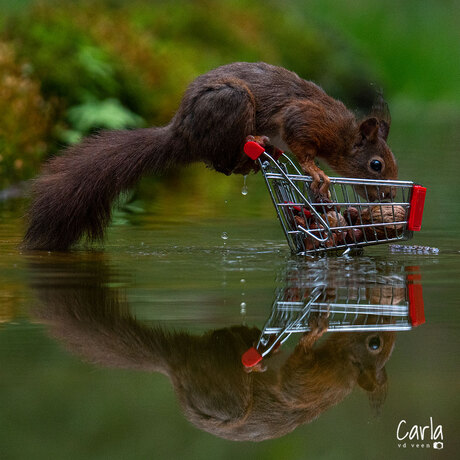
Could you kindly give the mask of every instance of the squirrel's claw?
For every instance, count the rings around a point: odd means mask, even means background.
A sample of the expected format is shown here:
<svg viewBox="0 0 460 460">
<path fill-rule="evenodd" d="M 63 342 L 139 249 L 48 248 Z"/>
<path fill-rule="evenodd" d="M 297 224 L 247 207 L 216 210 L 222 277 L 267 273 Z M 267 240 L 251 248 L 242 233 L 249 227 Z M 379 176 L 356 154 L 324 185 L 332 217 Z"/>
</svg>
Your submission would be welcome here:
<svg viewBox="0 0 460 460">
<path fill-rule="evenodd" d="M 317 195 L 323 199 L 327 199 L 328 197 L 329 188 L 330 184 L 330 180 L 328 176 L 324 172 L 318 168 L 318 171 L 310 172 L 311 177 L 312 176 L 313 180 L 310 186 L 311 190 Z"/>
<path fill-rule="evenodd" d="M 309 322 L 309 326 L 310 330 L 303 335 L 299 343 L 306 349 L 311 348 L 314 344 L 327 330 L 328 326 L 328 322 L 329 312 L 325 313 L 318 316 L 314 316 L 310 317 Z"/>
<path fill-rule="evenodd" d="M 317 195 L 327 199 L 329 190 L 330 182 L 329 178 L 314 162 L 313 158 L 308 158 L 302 162 L 301 161 L 301 166 L 305 173 L 311 176 L 313 180 L 309 188 Z"/>
<path fill-rule="evenodd" d="M 329 178 L 325 173 L 321 171 L 320 175 L 323 181 L 322 184 L 319 189 L 319 193 L 322 194 L 320 195 L 327 198 L 329 194 L 330 179 Z"/>
</svg>

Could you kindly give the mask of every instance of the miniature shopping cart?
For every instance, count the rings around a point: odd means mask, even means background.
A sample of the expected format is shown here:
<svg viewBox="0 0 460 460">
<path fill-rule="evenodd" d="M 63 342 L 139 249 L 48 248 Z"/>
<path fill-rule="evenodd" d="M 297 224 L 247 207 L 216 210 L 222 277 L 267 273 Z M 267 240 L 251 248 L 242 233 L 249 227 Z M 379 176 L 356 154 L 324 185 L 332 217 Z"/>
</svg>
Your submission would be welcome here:
<svg viewBox="0 0 460 460">
<path fill-rule="evenodd" d="M 376 331 L 405 331 L 425 323 L 422 285 L 418 282 L 420 275 L 416 273 L 408 273 L 406 279 L 392 285 L 381 285 L 341 286 L 332 289 L 326 284 L 314 286 L 301 282 L 279 289 L 272 307 L 271 315 L 264 326 L 257 344 L 247 350 L 242 357 L 242 363 L 248 369 L 254 368 L 265 356 L 278 349 L 293 333 L 303 333 L 309 331 L 311 318 L 323 315 L 327 318 L 327 331 L 357 332 Z"/>
<path fill-rule="evenodd" d="M 299 255 L 312 254 L 330 250 L 348 250 L 365 246 L 410 239 L 414 231 L 419 231 L 421 227 L 426 188 L 407 181 L 397 181 L 342 178 L 330 178 L 329 200 L 319 201 L 310 188 L 312 178 L 302 174 L 290 158 L 283 154 L 271 155 L 258 143 L 251 141 L 245 144 L 245 153 L 252 159 L 258 161 L 282 227 L 292 252 Z"/>
</svg>

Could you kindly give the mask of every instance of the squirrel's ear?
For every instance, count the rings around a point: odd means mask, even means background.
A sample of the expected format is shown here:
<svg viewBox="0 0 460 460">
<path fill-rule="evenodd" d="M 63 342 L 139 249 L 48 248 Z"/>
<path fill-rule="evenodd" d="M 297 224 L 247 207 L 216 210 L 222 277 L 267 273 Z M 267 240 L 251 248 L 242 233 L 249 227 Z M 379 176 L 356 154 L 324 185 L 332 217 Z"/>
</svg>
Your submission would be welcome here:
<svg viewBox="0 0 460 460">
<path fill-rule="evenodd" d="M 375 373 L 375 369 L 373 372 L 369 369 L 362 371 L 359 376 L 357 382 L 359 386 L 368 392 L 373 392 L 377 386 L 377 381 Z"/>
<path fill-rule="evenodd" d="M 360 134 L 367 140 L 371 142 L 375 142 L 379 133 L 379 123 L 376 117 L 371 117 L 361 122 L 359 128 Z"/>
<path fill-rule="evenodd" d="M 359 376 L 357 381 L 358 385 L 368 393 L 369 401 L 374 416 L 379 415 L 382 406 L 386 398 L 388 387 L 387 375 L 385 368 L 378 370 L 364 370 Z"/>
<path fill-rule="evenodd" d="M 382 406 L 386 399 L 388 388 L 388 381 L 386 371 L 383 367 L 376 375 L 376 384 L 372 390 L 368 392 L 369 401 L 373 415 L 377 416 L 380 414 Z"/>
<path fill-rule="evenodd" d="M 383 386 L 387 381 L 387 375 L 384 367 L 381 369 L 376 369 L 372 367 L 367 369 L 362 370 L 357 380 L 358 385 L 365 390 L 369 392 L 374 392 L 377 388 Z"/>
</svg>

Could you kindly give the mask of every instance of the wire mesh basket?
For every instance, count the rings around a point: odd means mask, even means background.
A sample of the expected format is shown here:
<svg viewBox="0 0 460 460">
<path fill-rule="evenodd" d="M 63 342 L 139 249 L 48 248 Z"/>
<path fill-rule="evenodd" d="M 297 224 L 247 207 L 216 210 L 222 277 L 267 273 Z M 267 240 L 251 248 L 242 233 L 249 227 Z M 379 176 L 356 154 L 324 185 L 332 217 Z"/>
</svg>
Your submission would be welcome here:
<svg viewBox="0 0 460 460">
<path fill-rule="evenodd" d="M 310 188 L 312 178 L 302 174 L 294 163 L 286 155 L 272 156 L 258 143 L 252 141 L 245 143 L 245 152 L 251 158 L 258 161 L 288 243 L 292 252 L 300 255 L 311 254 L 331 250 L 346 250 L 366 246 L 410 239 L 415 231 L 419 231 L 421 227 L 426 188 L 408 181 L 396 181 L 344 178 L 332 177 L 329 189 L 329 200 L 319 201 Z"/>
<path fill-rule="evenodd" d="M 357 332 L 376 331 L 407 331 L 425 322 L 422 286 L 419 282 L 420 274 L 410 272 L 403 280 L 392 280 L 393 284 L 370 283 L 358 285 L 343 285 L 332 287 L 326 284 L 313 285 L 303 280 L 297 280 L 286 287 L 278 289 L 269 319 L 266 321 L 257 343 L 243 354 L 242 363 L 247 368 L 252 368 L 262 360 L 265 356 L 274 351 L 294 333 L 304 333 L 310 331 L 310 320 L 315 317 L 327 316 L 327 331 Z"/>
</svg>

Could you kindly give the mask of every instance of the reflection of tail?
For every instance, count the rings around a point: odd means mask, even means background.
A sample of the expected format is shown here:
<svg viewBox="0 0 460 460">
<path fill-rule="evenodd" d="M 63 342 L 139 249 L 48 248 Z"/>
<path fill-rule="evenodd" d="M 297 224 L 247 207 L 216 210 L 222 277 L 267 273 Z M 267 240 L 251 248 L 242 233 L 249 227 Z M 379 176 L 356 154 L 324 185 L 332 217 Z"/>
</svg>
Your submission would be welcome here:
<svg viewBox="0 0 460 460">
<path fill-rule="evenodd" d="M 168 362 L 171 346 L 171 339 L 169 334 L 159 327 L 152 329 L 141 324 L 130 314 L 125 300 L 118 290 L 113 290 L 99 282 L 95 284 L 90 281 L 89 285 L 75 286 L 52 286 L 34 285 L 39 298 L 39 305 L 35 308 L 34 315 L 41 321 L 48 325 L 51 334 L 60 340 L 68 350 L 80 356 L 85 360 L 92 363 L 112 367 L 154 371 L 168 374 Z"/>
<path fill-rule="evenodd" d="M 105 228 L 110 220 L 112 203 L 119 193 L 130 188 L 147 172 L 159 172 L 171 166 L 173 160 L 170 149 L 168 127 L 119 131 L 107 131 L 88 138 L 78 145 L 70 147 L 64 154 L 51 160 L 40 177 L 35 182 L 33 188 L 33 200 L 29 213 L 29 226 L 24 239 L 24 246 L 28 249 L 66 250 L 86 233 L 90 241 L 103 238 Z"/>
</svg>

